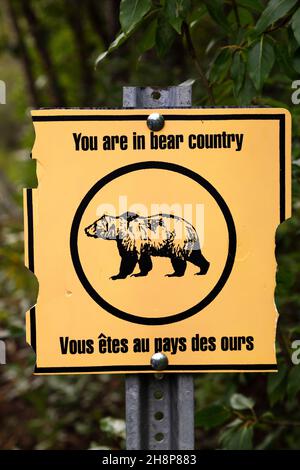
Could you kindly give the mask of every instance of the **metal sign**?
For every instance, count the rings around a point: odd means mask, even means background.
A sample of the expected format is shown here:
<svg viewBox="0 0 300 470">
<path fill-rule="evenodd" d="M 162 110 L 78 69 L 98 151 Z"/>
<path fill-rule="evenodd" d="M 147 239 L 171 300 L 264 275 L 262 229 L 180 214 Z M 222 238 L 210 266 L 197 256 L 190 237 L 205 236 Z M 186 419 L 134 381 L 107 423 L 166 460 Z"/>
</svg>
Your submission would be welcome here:
<svg viewBox="0 0 300 470">
<path fill-rule="evenodd" d="M 38 304 L 27 313 L 27 338 L 37 355 L 35 373 L 154 372 L 150 359 L 155 352 L 166 355 L 165 372 L 237 371 L 276 371 L 275 343 L 277 313 L 274 303 L 276 263 L 274 248 L 276 227 L 290 215 L 290 114 L 284 109 L 194 109 L 122 110 L 76 109 L 37 110 L 32 112 L 36 136 L 32 157 L 37 160 L 38 188 L 25 190 L 26 259 L 28 268 L 35 273 L 39 282 Z"/>
</svg>

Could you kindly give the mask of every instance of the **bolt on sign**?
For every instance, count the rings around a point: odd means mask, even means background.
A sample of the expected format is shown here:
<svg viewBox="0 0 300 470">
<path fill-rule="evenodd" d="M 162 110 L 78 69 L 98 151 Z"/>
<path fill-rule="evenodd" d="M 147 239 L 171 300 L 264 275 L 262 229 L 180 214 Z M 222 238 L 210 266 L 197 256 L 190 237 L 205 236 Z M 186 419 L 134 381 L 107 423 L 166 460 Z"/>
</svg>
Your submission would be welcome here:
<svg viewBox="0 0 300 470">
<path fill-rule="evenodd" d="M 38 303 L 27 312 L 27 339 L 36 353 L 35 374 L 62 373 L 155 372 L 151 365 L 152 354 L 162 353 L 167 357 L 166 372 L 276 371 L 275 339 L 278 314 L 274 302 L 276 279 L 275 234 L 278 225 L 289 217 L 291 208 L 290 152 L 291 126 L 289 113 L 282 109 L 164 109 L 152 110 L 53 109 L 32 111 L 36 138 L 32 155 L 37 162 L 38 187 L 25 190 L 26 264 L 39 280 Z"/>
</svg>

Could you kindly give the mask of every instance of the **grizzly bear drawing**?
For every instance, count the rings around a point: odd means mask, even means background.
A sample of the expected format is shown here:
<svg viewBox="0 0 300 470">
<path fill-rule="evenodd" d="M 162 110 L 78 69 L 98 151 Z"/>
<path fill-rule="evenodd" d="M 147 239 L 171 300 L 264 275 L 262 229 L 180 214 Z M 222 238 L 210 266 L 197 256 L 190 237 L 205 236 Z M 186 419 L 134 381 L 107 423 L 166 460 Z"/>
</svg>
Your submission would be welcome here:
<svg viewBox="0 0 300 470">
<path fill-rule="evenodd" d="M 146 276 L 152 268 L 152 256 L 166 257 L 170 258 L 174 271 L 172 274 L 166 274 L 166 276 L 183 276 L 185 272 L 188 261 L 199 267 L 200 271 L 196 274 L 203 275 L 207 273 L 210 263 L 206 260 L 201 251 L 198 235 L 194 227 L 188 222 L 182 218 L 171 214 L 159 214 L 147 217 L 140 216 L 134 213 L 127 212 L 119 216 L 112 216 L 105 214 L 93 223 L 84 229 L 87 236 L 97 238 L 116 241 L 121 259 L 119 273 L 110 278 L 114 280 L 119 279 L 125 279 L 128 275 L 137 276 Z M 136 274 L 132 274 L 138 262 L 140 272 Z"/>
</svg>

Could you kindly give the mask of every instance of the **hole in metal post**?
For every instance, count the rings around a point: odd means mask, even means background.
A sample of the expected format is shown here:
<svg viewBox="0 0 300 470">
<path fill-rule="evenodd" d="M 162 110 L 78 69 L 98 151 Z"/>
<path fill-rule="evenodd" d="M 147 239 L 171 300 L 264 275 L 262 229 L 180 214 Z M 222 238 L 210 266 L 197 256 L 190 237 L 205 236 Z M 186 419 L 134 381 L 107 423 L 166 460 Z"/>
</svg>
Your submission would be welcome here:
<svg viewBox="0 0 300 470">
<path fill-rule="evenodd" d="M 160 442 L 163 441 L 164 437 L 164 434 L 162 433 L 157 433 L 156 435 L 155 433 L 155 437 L 154 435 L 156 441 Z"/>
<path fill-rule="evenodd" d="M 159 421 L 163 419 L 164 417 L 164 413 L 160 411 L 156 412 L 154 415 L 155 419 Z"/>
<path fill-rule="evenodd" d="M 161 93 L 158 91 L 153 91 L 151 95 L 152 98 L 156 100 L 159 100 L 161 96 Z"/>
<path fill-rule="evenodd" d="M 164 395 L 162 391 L 158 389 L 154 391 L 154 398 L 160 400 L 158 399 L 162 399 Z"/>
</svg>

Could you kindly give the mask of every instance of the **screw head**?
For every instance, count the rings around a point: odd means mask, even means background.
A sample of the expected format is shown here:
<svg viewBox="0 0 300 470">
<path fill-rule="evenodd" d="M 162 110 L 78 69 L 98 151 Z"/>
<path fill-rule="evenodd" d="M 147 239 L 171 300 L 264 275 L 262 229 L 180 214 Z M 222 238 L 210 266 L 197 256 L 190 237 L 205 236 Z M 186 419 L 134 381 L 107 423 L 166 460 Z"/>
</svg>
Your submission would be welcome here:
<svg viewBox="0 0 300 470">
<path fill-rule="evenodd" d="M 161 114 L 157 113 L 153 113 L 149 115 L 147 119 L 147 125 L 149 129 L 153 131 L 157 131 L 161 130 L 164 126 L 164 118 Z"/>
<path fill-rule="evenodd" d="M 151 360 L 151 364 L 154 370 L 164 370 L 167 368 L 168 364 L 168 359 L 166 355 L 162 353 L 156 353 L 152 355 Z"/>
</svg>

